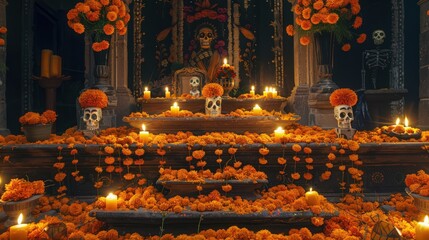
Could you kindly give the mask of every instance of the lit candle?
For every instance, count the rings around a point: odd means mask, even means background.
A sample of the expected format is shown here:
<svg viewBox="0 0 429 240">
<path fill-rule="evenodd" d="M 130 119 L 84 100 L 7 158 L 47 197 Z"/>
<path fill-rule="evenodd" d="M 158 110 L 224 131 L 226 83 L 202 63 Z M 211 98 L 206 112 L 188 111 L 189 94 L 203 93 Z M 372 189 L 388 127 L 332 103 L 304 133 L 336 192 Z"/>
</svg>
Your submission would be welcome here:
<svg viewBox="0 0 429 240">
<path fill-rule="evenodd" d="M 178 116 L 179 114 L 180 109 L 177 103 L 178 102 L 174 102 L 173 106 L 170 107 L 171 114 L 174 116 Z"/>
<path fill-rule="evenodd" d="M 305 198 L 307 202 L 308 205 L 311 206 L 315 205 L 319 205 L 320 203 L 319 195 L 317 191 L 312 191 L 312 188 L 309 189 L 311 190 L 305 193 Z"/>
<path fill-rule="evenodd" d="M 50 60 L 50 77 L 57 77 L 61 76 L 61 57 L 56 55 L 51 55 Z"/>
<path fill-rule="evenodd" d="M 107 197 L 106 198 L 106 210 L 117 210 L 117 195 L 113 194 L 114 193 L 109 193 Z"/>
<path fill-rule="evenodd" d="M 229 67 L 230 66 L 227 62 L 227 58 L 224 58 L 223 63 L 224 61 L 223 67 Z"/>
<path fill-rule="evenodd" d="M 269 88 L 269 90 L 267 92 L 267 98 L 273 98 L 273 88 Z"/>
<path fill-rule="evenodd" d="M 148 89 L 148 87 L 145 87 L 144 95 L 143 98 L 146 99 L 146 100 L 151 98 L 151 93 Z"/>
<path fill-rule="evenodd" d="M 18 218 L 17 223 L 19 224 L 10 227 L 9 232 L 10 238 L 8 239 L 13 240 L 27 240 L 28 228 L 27 224 L 22 224 L 23 217 L 22 213 L 21 213 Z"/>
<path fill-rule="evenodd" d="M 41 77 L 44 77 L 49 78 L 50 76 L 50 63 L 52 54 L 52 50 L 46 49 L 42 49 L 41 56 Z"/>
<path fill-rule="evenodd" d="M 265 91 L 263 91 L 263 96 L 266 97 L 267 97 L 267 95 L 269 90 L 267 86 L 265 89 Z"/>
<path fill-rule="evenodd" d="M 274 98 L 276 98 L 278 95 L 278 93 L 276 89 L 274 87 L 272 91 L 273 97 Z"/>
<path fill-rule="evenodd" d="M 404 123 L 405 127 L 408 127 L 409 123 L 409 121 L 407 117 L 405 117 Z"/>
<path fill-rule="evenodd" d="M 255 94 L 255 88 L 253 85 L 251 88 L 250 95 L 254 96 Z"/>
<path fill-rule="evenodd" d="M 427 214 L 424 219 L 424 222 L 419 222 L 416 227 L 415 230 L 415 239 L 418 240 L 428 240 L 429 238 L 429 218 Z"/>
<path fill-rule="evenodd" d="M 394 125 L 399 125 L 400 123 L 400 119 L 399 116 L 396 120 L 396 124 Z"/>
<path fill-rule="evenodd" d="M 170 92 L 167 86 L 165 89 L 165 98 L 170 98 Z"/>
<path fill-rule="evenodd" d="M 275 138 L 282 138 L 284 136 L 285 132 L 285 131 L 282 127 L 278 127 L 274 132 L 275 136 Z"/>
<path fill-rule="evenodd" d="M 252 112 L 256 115 L 261 115 L 262 114 L 262 110 L 258 104 L 256 104 L 253 108 Z"/>
<path fill-rule="evenodd" d="M 149 132 L 147 131 L 146 130 L 145 124 L 142 124 L 142 131 L 139 132 L 139 136 L 141 140 L 143 140 L 144 143 L 146 143 L 149 137 Z"/>
</svg>

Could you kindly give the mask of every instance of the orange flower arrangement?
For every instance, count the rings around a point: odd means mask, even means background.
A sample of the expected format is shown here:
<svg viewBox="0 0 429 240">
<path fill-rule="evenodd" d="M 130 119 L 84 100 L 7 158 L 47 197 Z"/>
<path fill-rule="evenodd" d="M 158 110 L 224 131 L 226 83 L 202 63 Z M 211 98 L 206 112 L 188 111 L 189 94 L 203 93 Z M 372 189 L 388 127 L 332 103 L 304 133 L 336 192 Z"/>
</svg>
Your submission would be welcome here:
<svg viewBox="0 0 429 240">
<path fill-rule="evenodd" d="M 107 107 L 108 103 L 108 98 L 106 94 L 102 91 L 97 89 L 88 89 L 81 93 L 81 94 L 78 99 L 79 103 L 82 108 L 93 107 L 103 108 Z"/>
<path fill-rule="evenodd" d="M 57 116 L 55 111 L 51 110 L 47 110 L 41 114 L 34 112 L 28 112 L 19 118 L 19 123 L 20 121 L 21 125 L 28 125 L 45 124 L 54 123 L 56 120 Z"/>
<path fill-rule="evenodd" d="M 67 14 L 68 24 L 76 33 L 81 34 L 87 32 L 94 34 L 95 40 L 91 48 L 96 52 L 100 52 L 109 48 L 109 44 L 106 39 L 117 31 L 120 35 L 124 35 L 127 31 L 127 25 L 130 19 L 129 10 L 123 0 L 84 0 L 86 1 L 77 3 L 74 8 L 70 9 Z"/>
<path fill-rule="evenodd" d="M 311 33 L 322 32 L 333 32 L 339 42 L 341 42 L 345 39 L 349 40 L 353 38 L 353 35 L 350 29 L 358 29 L 362 24 L 362 17 L 358 16 L 361 8 L 360 5 L 359 0 L 350 1 L 336 0 L 289 0 L 292 4 L 292 12 L 296 14 L 295 21 L 298 26 L 296 30 L 291 24 L 286 27 L 286 31 L 289 36 L 293 36 L 297 32 L 300 36 L 300 43 L 303 45 L 307 45 L 311 42 L 309 37 Z M 357 41 L 358 43 L 362 43 L 366 38 L 360 36 Z M 350 50 L 350 45 L 346 45 L 342 50 Z"/>
<path fill-rule="evenodd" d="M 405 181 L 406 186 L 410 189 L 411 192 L 419 194 L 422 196 L 427 197 L 429 196 L 429 176 L 424 170 L 420 170 L 415 174 L 407 174 Z"/>
<path fill-rule="evenodd" d="M 31 182 L 27 181 L 24 179 L 19 179 L 15 178 L 17 179 L 12 179 L 9 183 L 4 186 L 6 190 L 1 197 L 2 202 L 3 201 L 18 201 L 30 198 L 31 196 L 39 194 L 44 194 L 45 189 L 44 184 L 44 182 L 40 180 Z"/>
<path fill-rule="evenodd" d="M 329 99 L 332 106 L 344 105 L 353 106 L 357 103 L 358 99 L 356 94 L 353 90 L 346 88 L 342 88 L 336 90 L 331 94 Z"/>
<path fill-rule="evenodd" d="M 223 95 L 224 91 L 223 87 L 220 84 L 216 83 L 209 83 L 204 86 L 202 90 L 202 94 L 205 98 L 209 98 L 221 96 Z"/>
</svg>

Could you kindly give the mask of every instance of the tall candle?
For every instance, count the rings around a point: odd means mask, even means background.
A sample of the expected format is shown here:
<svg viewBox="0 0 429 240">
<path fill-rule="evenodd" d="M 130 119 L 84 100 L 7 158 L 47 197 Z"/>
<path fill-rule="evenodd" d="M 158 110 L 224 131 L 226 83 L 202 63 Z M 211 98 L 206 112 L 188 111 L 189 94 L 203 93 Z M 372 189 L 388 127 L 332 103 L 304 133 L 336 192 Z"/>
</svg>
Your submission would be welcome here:
<svg viewBox="0 0 429 240">
<path fill-rule="evenodd" d="M 50 77 L 59 77 L 61 74 L 61 57 L 56 55 L 52 55 L 50 59 Z"/>
<path fill-rule="evenodd" d="M 255 94 L 255 88 L 256 87 L 252 86 L 250 91 L 250 95 L 254 96 Z"/>
<path fill-rule="evenodd" d="M 253 108 L 252 112 L 256 115 L 261 115 L 262 114 L 262 110 L 258 104 L 256 104 Z"/>
<path fill-rule="evenodd" d="M 41 77 L 44 77 L 49 78 L 50 76 L 50 63 L 52 54 L 52 50 L 47 49 L 43 49 L 41 53 Z"/>
<path fill-rule="evenodd" d="M 149 132 L 147 131 L 146 130 L 145 124 L 142 124 L 142 131 L 139 132 L 139 137 L 145 144 L 148 140 L 149 136 Z"/>
<path fill-rule="evenodd" d="M 276 98 L 278 95 L 278 93 L 276 89 L 274 87 L 272 91 L 273 97 L 274 98 Z"/>
<path fill-rule="evenodd" d="M 308 205 L 311 206 L 315 205 L 319 205 L 320 203 L 319 195 L 317 191 L 312 191 L 312 188 L 309 189 L 311 190 L 305 193 L 305 198 L 307 202 Z"/>
<path fill-rule="evenodd" d="M 151 93 L 148 89 L 148 87 L 145 87 L 144 95 L 143 98 L 146 99 L 146 100 L 151 98 Z"/>
<path fill-rule="evenodd" d="M 27 240 L 28 228 L 27 224 L 22 224 L 23 217 L 22 213 L 21 213 L 18 218 L 17 223 L 19 224 L 10 227 L 9 231 L 10 239 L 11 240 Z"/>
<path fill-rule="evenodd" d="M 174 116 L 178 116 L 179 114 L 180 109 L 177 103 L 178 102 L 174 102 L 173 106 L 170 107 L 171 114 Z"/>
<path fill-rule="evenodd" d="M 275 138 L 282 138 L 284 136 L 285 132 L 285 131 L 282 127 L 278 127 L 274 132 L 275 136 Z"/>
<path fill-rule="evenodd" d="M 166 87 L 165 90 L 165 98 L 170 98 L 171 95 L 168 87 Z"/>
<path fill-rule="evenodd" d="M 114 193 L 109 193 L 107 197 L 106 198 L 106 210 L 117 210 L 117 195 L 113 194 Z"/>
<path fill-rule="evenodd" d="M 427 214 L 424 219 L 424 222 L 419 222 L 415 228 L 415 239 L 418 240 L 428 240 L 429 238 L 429 218 Z"/>
<path fill-rule="evenodd" d="M 267 86 L 265 89 L 265 91 L 263 91 L 263 96 L 266 97 L 267 97 L 267 95 L 269 90 Z"/>
<path fill-rule="evenodd" d="M 273 88 L 269 88 L 269 90 L 267 92 L 267 98 L 273 98 Z"/>
</svg>

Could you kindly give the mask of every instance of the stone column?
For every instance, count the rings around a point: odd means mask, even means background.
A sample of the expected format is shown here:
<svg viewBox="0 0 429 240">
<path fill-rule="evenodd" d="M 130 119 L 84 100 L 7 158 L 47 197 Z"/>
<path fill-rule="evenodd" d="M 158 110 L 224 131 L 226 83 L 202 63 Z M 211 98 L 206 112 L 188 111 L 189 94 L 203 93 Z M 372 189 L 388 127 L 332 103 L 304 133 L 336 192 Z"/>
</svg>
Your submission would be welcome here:
<svg viewBox="0 0 429 240">
<path fill-rule="evenodd" d="M 136 106 L 135 100 L 128 86 L 128 61 L 127 34 L 124 36 L 115 35 L 112 39 L 113 44 L 111 58 L 111 68 L 112 84 L 116 89 L 117 104 L 116 111 L 116 126 L 124 125 L 122 118 L 128 115 L 135 110 Z"/>
<path fill-rule="evenodd" d="M 313 44 L 306 46 L 302 46 L 299 42 L 299 37 L 295 36 L 294 39 L 294 85 L 295 85 L 291 95 L 288 99 L 288 111 L 296 113 L 301 116 L 300 124 L 307 125 L 309 124 L 309 111 L 308 102 L 309 92 L 309 88 L 316 80 L 315 76 L 316 70 L 316 65 L 314 59 L 314 55 Z"/>
<path fill-rule="evenodd" d="M 429 16 L 426 14 L 429 9 L 429 0 L 420 0 L 418 3 L 420 7 L 420 61 L 419 65 L 420 69 L 419 100 L 419 128 L 425 129 L 429 129 L 429 73 L 429 48 L 428 44 L 429 40 Z"/>
<path fill-rule="evenodd" d="M 2 47 L 0 47 L 0 135 L 6 135 L 10 134 L 10 132 L 7 128 L 6 101 L 6 94 L 5 96 L 6 90 L 6 45 Z M 6 26 L 6 9 L 7 1 L 5 0 L 0 0 L 0 26 Z"/>
</svg>

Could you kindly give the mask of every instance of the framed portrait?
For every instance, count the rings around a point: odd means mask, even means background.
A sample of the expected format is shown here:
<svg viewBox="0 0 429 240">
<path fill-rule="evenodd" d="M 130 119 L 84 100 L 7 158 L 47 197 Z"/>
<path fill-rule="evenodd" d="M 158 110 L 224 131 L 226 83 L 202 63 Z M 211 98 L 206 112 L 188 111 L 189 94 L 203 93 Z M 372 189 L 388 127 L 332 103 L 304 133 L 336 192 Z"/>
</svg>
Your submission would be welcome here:
<svg viewBox="0 0 429 240">
<path fill-rule="evenodd" d="M 202 88 L 206 83 L 207 79 L 207 76 L 205 71 L 198 68 L 189 67 L 187 68 L 183 68 L 176 71 L 173 78 L 173 91 L 176 97 L 180 97 L 184 94 L 189 94 L 195 97 L 201 96 L 201 92 Z"/>
</svg>

